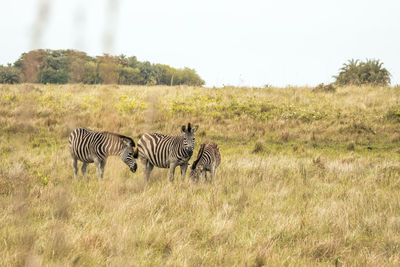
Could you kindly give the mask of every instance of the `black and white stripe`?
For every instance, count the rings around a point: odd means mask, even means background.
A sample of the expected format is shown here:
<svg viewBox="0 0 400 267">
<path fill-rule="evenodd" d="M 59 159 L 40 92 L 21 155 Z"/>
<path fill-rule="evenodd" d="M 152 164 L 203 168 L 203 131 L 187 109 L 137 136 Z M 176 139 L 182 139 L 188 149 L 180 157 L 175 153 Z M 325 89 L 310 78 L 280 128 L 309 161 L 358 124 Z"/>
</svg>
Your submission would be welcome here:
<svg viewBox="0 0 400 267">
<path fill-rule="evenodd" d="M 78 171 L 77 160 L 83 161 L 82 170 L 81 168 L 84 177 L 86 180 L 86 168 L 89 163 L 95 163 L 99 179 L 102 179 L 104 174 L 104 169 L 106 162 L 108 156 L 120 156 L 123 162 L 128 165 L 131 171 L 135 172 L 137 168 L 136 158 L 138 157 L 137 150 L 134 151 L 135 144 L 132 138 L 114 133 L 93 131 L 85 128 L 76 128 L 70 135 L 69 139 L 70 151 L 73 163 L 74 171 L 74 177 L 77 178 Z"/>
<path fill-rule="evenodd" d="M 202 173 L 204 178 L 204 182 L 208 181 L 207 180 L 207 171 L 211 172 L 211 182 L 213 182 L 215 175 L 216 169 L 220 164 L 221 160 L 221 156 L 219 150 L 218 145 L 212 142 L 206 142 L 201 145 L 197 159 L 193 163 L 191 167 L 191 171 L 190 176 L 193 181 L 198 181 L 201 173 Z"/>
<path fill-rule="evenodd" d="M 192 127 L 190 123 L 189 122 L 187 127 L 182 125 L 182 134 L 177 136 L 173 136 L 156 133 L 147 133 L 142 136 L 138 142 L 139 157 L 144 166 L 144 170 L 147 182 L 154 166 L 161 168 L 170 168 L 170 180 L 173 181 L 174 177 L 175 168 L 180 165 L 182 181 L 184 179 L 188 165 L 188 162 L 193 153 L 195 142 L 194 132 L 198 129 L 198 126 Z"/>
</svg>

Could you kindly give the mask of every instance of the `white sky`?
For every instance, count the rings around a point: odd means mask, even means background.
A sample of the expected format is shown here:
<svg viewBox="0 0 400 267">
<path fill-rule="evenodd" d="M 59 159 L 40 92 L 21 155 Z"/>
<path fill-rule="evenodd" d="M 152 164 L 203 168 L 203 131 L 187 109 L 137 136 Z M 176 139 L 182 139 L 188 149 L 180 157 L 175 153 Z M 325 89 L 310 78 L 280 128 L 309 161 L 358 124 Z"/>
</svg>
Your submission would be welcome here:
<svg viewBox="0 0 400 267">
<path fill-rule="evenodd" d="M 138 1 L 120 0 L 114 12 L 105 12 L 111 8 L 108 0 L 47 0 L 0 0 L 0 65 L 16 61 L 21 53 L 37 48 L 62 49 L 76 49 L 87 52 L 91 56 L 100 55 L 105 51 L 115 55 L 124 54 L 128 56 L 136 56 L 139 60 L 165 64 L 178 68 L 188 67 L 194 68 L 205 81 L 207 86 L 235 85 L 242 86 L 261 86 L 268 84 L 276 86 L 297 85 L 313 85 L 332 82 L 342 64 L 352 58 L 363 60 L 367 58 L 380 59 L 392 75 L 392 84 L 400 84 L 400 0 L 306 0 L 302 1 L 290 0 L 261 1 L 207 0 L 198 1 L 184 0 L 154 0 Z M 39 5 L 45 2 L 49 2 L 49 12 L 47 20 L 38 23 Z M 113 37 L 111 45 L 107 45 L 104 41 L 105 32 Z M 40 28 L 36 42 L 31 33 Z"/>
</svg>

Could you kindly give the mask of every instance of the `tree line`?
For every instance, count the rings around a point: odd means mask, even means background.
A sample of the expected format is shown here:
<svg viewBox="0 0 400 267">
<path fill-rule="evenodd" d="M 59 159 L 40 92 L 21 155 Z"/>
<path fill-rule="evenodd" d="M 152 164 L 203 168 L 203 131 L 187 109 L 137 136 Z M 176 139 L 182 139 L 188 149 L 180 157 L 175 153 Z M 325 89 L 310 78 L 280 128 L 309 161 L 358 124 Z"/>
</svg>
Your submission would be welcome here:
<svg viewBox="0 0 400 267">
<path fill-rule="evenodd" d="M 180 84 L 200 86 L 205 83 L 195 71 L 196 70 L 188 68 L 178 69 L 162 64 L 152 64 L 148 61 L 142 62 L 137 60 L 136 56 L 128 57 L 124 55 L 114 56 L 107 54 L 100 56 L 93 57 L 89 56 L 84 52 L 73 50 L 59 50 L 39 49 L 22 54 L 18 60 L 12 64 L 5 66 L 0 65 L 0 83 L 47 83 L 59 84 L 72 83 L 98 84 L 155 85 L 182 85 Z"/>
</svg>

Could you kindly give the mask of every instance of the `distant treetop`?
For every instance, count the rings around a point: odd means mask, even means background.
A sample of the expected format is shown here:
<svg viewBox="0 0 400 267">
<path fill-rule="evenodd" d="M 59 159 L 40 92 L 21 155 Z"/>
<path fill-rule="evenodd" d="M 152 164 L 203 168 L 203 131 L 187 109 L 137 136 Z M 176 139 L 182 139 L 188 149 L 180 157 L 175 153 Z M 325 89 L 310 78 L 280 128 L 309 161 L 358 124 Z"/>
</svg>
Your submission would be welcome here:
<svg viewBox="0 0 400 267">
<path fill-rule="evenodd" d="M 74 83 L 97 84 L 124 84 L 147 85 L 182 85 L 180 84 L 200 86 L 205 83 L 195 71 L 196 70 L 188 68 L 180 69 L 176 69 L 167 65 L 157 64 L 152 64 L 149 62 L 139 62 L 135 56 L 127 57 L 125 55 L 113 56 L 106 54 L 102 56 L 90 57 L 84 52 L 73 50 L 46 50 L 40 49 L 24 53 L 20 57 L 13 65 L 3 66 L 0 65 L 0 83 L 17 83 L 21 82 L 40 83 L 53 83 L 57 84 Z"/>
<path fill-rule="evenodd" d="M 357 60 L 352 59 L 345 63 L 337 76 L 332 76 L 336 79 L 335 83 L 339 85 L 362 85 L 366 84 L 379 85 L 390 85 L 390 74 L 388 70 L 382 67 L 383 63 L 378 60 L 374 60 L 368 59 L 364 62 Z"/>
</svg>

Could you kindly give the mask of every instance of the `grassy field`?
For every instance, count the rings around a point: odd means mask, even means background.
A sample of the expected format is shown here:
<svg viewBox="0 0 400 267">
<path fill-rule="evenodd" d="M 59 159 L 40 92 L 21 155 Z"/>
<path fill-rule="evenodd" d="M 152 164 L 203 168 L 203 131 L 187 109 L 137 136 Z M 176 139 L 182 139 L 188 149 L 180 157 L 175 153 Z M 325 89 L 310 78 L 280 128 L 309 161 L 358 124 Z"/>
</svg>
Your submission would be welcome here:
<svg viewBox="0 0 400 267">
<path fill-rule="evenodd" d="M 72 266 L 126 266 L 159 265 L 176 266 L 282 266 L 314 265 L 400 266 L 400 87 L 343 87 L 332 93 L 316 93 L 310 88 L 233 88 L 155 87 L 21 84 L 17 85 L 0 85 L 0 261 L 2 266 Z M 195 156 L 201 143 L 207 140 L 219 143 L 222 159 L 214 185 L 181 180 L 177 170 L 174 183 L 169 183 L 167 169 L 154 169 L 150 183 L 146 185 L 141 164 L 135 175 L 117 158 L 110 158 L 106 166 L 104 182 L 98 182 L 93 163 L 88 168 L 88 181 L 74 180 L 68 145 L 68 135 L 76 126 L 116 132 L 133 137 L 136 142 L 141 134 L 154 131 L 177 135 L 181 126 L 189 121 L 200 126 L 196 134 Z"/>
</svg>

